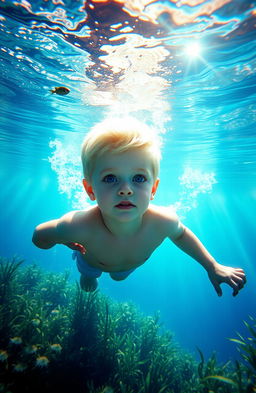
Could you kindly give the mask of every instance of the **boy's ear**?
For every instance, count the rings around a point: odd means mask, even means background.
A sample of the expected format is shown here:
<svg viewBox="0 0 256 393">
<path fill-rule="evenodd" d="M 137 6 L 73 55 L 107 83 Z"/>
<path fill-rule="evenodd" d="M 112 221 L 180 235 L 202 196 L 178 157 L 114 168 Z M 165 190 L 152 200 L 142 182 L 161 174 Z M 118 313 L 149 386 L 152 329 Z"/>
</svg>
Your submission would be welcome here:
<svg viewBox="0 0 256 393">
<path fill-rule="evenodd" d="M 150 200 L 153 200 L 159 184 L 160 180 L 159 178 L 157 179 L 155 180 L 157 181 L 155 181 L 151 191 L 151 196 Z"/>
<path fill-rule="evenodd" d="M 96 198 L 93 191 L 92 187 L 85 178 L 84 180 L 83 178 L 83 184 L 84 188 L 90 199 L 91 200 L 93 201 L 97 199 Z"/>
</svg>

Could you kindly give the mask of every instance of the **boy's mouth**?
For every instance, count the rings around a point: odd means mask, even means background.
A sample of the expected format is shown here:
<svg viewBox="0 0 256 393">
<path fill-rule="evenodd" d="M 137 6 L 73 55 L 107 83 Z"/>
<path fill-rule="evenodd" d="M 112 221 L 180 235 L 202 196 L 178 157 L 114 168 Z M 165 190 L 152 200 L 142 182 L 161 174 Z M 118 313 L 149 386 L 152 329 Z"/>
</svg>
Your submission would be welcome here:
<svg viewBox="0 0 256 393">
<path fill-rule="evenodd" d="M 120 209 L 129 209 L 135 207 L 135 205 L 128 201 L 123 201 L 121 202 L 114 207 L 116 207 Z"/>
</svg>

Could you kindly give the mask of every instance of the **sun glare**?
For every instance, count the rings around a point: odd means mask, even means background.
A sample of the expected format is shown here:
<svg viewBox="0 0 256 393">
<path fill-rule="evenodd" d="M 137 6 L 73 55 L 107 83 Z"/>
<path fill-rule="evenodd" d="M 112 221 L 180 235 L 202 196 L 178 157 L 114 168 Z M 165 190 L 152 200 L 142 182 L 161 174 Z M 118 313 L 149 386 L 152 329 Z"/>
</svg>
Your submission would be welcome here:
<svg viewBox="0 0 256 393">
<path fill-rule="evenodd" d="M 188 43 L 185 47 L 185 51 L 186 55 L 190 58 L 196 58 L 200 56 L 202 51 L 202 48 L 198 41 L 193 41 L 195 42 Z"/>
</svg>

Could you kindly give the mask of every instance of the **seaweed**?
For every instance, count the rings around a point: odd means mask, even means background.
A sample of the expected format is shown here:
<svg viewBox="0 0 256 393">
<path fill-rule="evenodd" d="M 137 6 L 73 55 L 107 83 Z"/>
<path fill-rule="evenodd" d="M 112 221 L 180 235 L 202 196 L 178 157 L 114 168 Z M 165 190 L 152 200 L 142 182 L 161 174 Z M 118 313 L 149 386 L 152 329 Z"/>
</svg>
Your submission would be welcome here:
<svg viewBox="0 0 256 393">
<path fill-rule="evenodd" d="M 199 361 L 179 347 L 172 333 L 162 329 L 158 313 L 154 316 L 145 316 L 131 303 L 118 303 L 97 291 L 93 293 L 87 293 L 81 290 L 78 284 L 70 282 L 68 273 L 55 274 L 44 271 L 34 264 L 23 267 L 21 259 L 15 257 L 9 260 L 4 258 L 0 259 L 0 393 L 25 391 L 29 393 L 57 392 L 68 393 L 72 391 L 83 393 L 252 393 L 256 391 L 255 383 L 256 365 L 256 328 L 255 319 L 251 318 L 249 323 L 245 322 L 251 336 L 246 339 L 238 334 L 238 339 L 230 339 L 238 345 L 242 361 L 218 363 L 215 352 L 207 360 L 199 348 Z"/>
<path fill-rule="evenodd" d="M 17 297 L 17 283 L 16 281 L 17 271 L 23 262 L 23 260 L 15 256 L 9 260 L 5 258 L 0 258 L 0 345 L 5 344 L 6 338 L 9 336 L 17 318 L 16 307 L 19 303 L 19 299 Z"/>
<path fill-rule="evenodd" d="M 244 321 L 244 323 L 249 332 L 249 336 L 245 338 L 239 333 L 237 333 L 238 338 L 233 338 L 229 339 L 237 344 L 238 344 L 238 349 L 241 354 L 242 360 L 243 358 L 243 363 L 236 362 L 236 380 L 239 387 L 239 392 L 243 393 L 256 392 L 256 319 L 250 315 L 249 317 L 250 322 Z"/>
</svg>

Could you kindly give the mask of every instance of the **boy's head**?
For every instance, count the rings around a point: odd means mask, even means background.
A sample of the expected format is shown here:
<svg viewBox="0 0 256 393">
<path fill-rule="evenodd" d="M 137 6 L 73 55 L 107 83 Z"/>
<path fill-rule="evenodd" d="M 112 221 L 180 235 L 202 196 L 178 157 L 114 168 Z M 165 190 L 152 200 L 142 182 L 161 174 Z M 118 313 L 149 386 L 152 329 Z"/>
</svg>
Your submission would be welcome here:
<svg viewBox="0 0 256 393">
<path fill-rule="evenodd" d="M 83 167 L 84 177 L 90 181 L 94 168 L 98 158 L 107 153 L 114 154 L 120 154 L 124 152 L 137 150 L 138 151 L 148 151 L 152 164 L 152 174 L 155 181 L 158 177 L 161 153 L 160 149 L 161 143 L 159 136 L 149 127 L 137 120 L 130 118 L 125 118 L 121 119 L 111 119 L 105 120 L 93 127 L 90 132 L 86 136 L 82 145 L 82 151 L 81 155 Z"/>
</svg>

